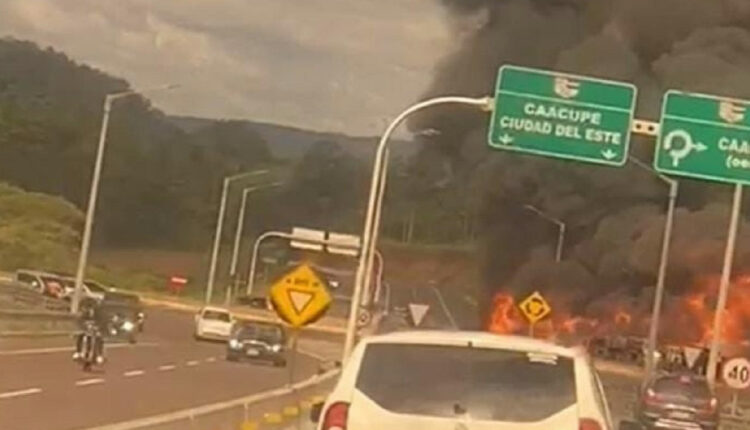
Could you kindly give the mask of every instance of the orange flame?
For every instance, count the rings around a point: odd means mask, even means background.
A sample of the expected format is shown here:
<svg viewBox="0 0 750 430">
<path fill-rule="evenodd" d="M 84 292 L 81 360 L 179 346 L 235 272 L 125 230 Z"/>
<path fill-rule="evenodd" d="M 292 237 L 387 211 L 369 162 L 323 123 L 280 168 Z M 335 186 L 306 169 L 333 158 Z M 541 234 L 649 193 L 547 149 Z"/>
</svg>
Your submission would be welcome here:
<svg viewBox="0 0 750 430">
<path fill-rule="evenodd" d="M 492 312 L 488 328 L 490 332 L 501 334 L 510 334 L 514 333 L 521 327 L 521 323 L 519 322 L 514 300 L 512 296 L 503 292 L 499 292 L 494 295 L 493 301 Z"/>
</svg>

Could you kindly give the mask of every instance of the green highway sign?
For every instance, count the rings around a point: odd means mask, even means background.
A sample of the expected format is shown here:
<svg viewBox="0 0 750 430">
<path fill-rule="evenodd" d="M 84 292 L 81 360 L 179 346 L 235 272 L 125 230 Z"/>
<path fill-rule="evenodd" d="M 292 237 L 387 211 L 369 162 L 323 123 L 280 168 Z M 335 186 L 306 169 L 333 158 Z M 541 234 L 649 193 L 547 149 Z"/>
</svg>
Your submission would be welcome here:
<svg viewBox="0 0 750 430">
<path fill-rule="evenodd" d="M 488 142 L 492 148 L 622 167 L 627 162 L 631 126 L 635 108 L 636 88 L 631 84 L 513 66 L 502 66 L 499 71 L 495 95 L 495 106 L 490 125 Z"/>
<path fill-rule="evenodd" d="M 747 112 L 750 102 L 707 95 L 670 91 L 665 94 L 662 110 L 660 131 L 656 147 L 654 166 L 656 170 L 662 173 L 733 183 L 750 184 L 750 116 Z"/>
</svg>

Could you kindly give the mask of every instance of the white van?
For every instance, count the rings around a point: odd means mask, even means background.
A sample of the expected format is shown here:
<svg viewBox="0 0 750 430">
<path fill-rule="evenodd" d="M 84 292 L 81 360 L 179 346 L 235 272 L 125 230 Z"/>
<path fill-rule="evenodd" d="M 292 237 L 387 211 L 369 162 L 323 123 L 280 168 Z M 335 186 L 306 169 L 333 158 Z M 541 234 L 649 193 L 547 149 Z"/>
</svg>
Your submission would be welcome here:
<svg viewBox="0 0 750 430">
<path fill-rule="evenodd" d="M 317 406 L 311 416 L 318 421 L 318 430 L 410 430 L 419 429 L 442 430 L 613 430 L 608 406 L 597 374 L 583 349 L 571 349 L 524 337 L 502 336 L 479 332 L 461 332 L 423 331 L 419 332 L 401 332 L 366 338 L 359 343 L 348 361 L 336 386 L 321 409 Z"/>
</svg>

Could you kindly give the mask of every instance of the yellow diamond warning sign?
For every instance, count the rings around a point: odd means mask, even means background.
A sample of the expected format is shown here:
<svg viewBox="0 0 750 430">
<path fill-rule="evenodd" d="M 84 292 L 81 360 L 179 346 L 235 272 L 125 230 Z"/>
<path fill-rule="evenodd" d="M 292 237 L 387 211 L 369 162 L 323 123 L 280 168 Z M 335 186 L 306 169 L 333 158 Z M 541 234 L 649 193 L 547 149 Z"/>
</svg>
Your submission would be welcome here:
<svg viewBox="0 0 750 430">
<path fill-rule="evenodd" d="M 309 265 L 303 264 L 292 270 L 271 286 L 270 293 L 270 298 L 277 315 L 293 327 L 300 327 L 312 323 L 321 317 L 328 309 L 332 300 L 325 283 L 312 269 Z"/>
<path fill-rule="evenodd" d="M 549 304 L 539 292 L 534 292 L 519 304 L 519 307 L 522 313 L 532 325 L 540 321 L 549 315 L 552 310 Z"/>
</svg>

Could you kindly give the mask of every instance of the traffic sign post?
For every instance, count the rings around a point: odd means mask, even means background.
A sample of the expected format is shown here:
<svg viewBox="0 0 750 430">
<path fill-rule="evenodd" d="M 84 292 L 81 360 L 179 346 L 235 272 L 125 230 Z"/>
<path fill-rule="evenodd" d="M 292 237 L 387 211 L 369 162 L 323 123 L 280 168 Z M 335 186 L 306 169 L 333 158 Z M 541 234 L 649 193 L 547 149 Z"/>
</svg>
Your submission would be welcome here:
<svg viewBox="0 0 750 430">
<path fill-rule="evenodd" d="M 637 90 L 632 84 L 513 66 L 502 66 L 499 71 L 495 95 L 495 106 L 489 130 L 489 144 L 491 148 L 621 167 L 627 160 Z"/>
<path fill-rule="evenodd" d="M 292 270 L 273 285 L 270 290 L 270 299 L 278 316 L 295 329 L 309 324 L 320 318 L 327 310 L 332 302 L 332 298 L 328 291 L 324 281 L 306 263 Z"/>
<path fill-rule="evenodd" d="M 543 296 L 538 292 L 534 292 L 519 304 L 519 308 L 521 312 L 529 322 L 529 333 L 530 337 L 534 337 L 534 328 L 537 323 L 551 314 L 552 308 Z"/>
<path fill-rule="evenodd" d="M 737 184 L 750 184 L 750 116 L 747 112 L 750 102 L 727 99 L 713 96 L 674 91 L 670 91 L 665 94 L 662 109 L 661 126 L 656 148 L 654 166 L 656 170 L 662 173 Z"/>
<path fill-rule="evenodd" d="M 750 388 L 750 360 L 742 357 L 729 360 L 724 364 L 722 374 L 723 379 L 726 385 L 734 390 L 731 405 L 731 410 L 730 412 L 732 416 L 736 415 L 738 403 L 738 395 L 740 390 L 745 390 Z"/>
</svg>

